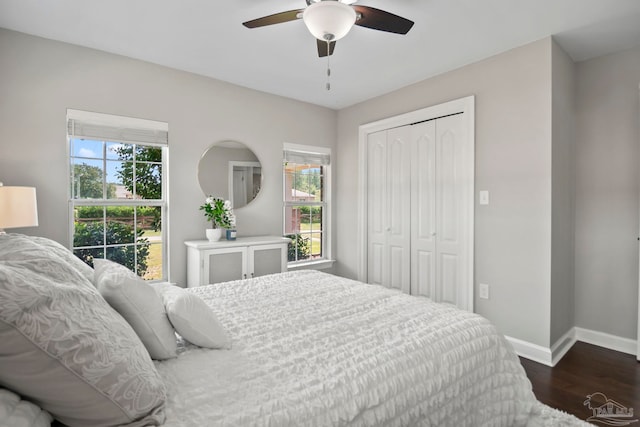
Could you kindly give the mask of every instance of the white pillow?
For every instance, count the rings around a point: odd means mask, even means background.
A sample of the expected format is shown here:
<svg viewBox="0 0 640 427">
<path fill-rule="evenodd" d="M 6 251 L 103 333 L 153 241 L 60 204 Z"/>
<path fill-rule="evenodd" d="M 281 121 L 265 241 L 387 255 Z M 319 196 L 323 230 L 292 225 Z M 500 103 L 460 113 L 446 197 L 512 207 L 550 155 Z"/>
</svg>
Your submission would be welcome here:
<svg viewBox="0 0 640 427">
<path fill-rule="evenodd" d="M 95 274 L 94 283 L 99 292 L 109 304 L 128 322 L 139 337 L 149 353 L 152 359 L 160 360 L 172 358 L 177 356 L 177 346 L 175 332 L 167 316 L 162 300 L 152 287 L 124 266 L 108 260 L 100 259 L 94 259 Z"/>
<path fill-rule="evenodd" d="M 200 297 L 181 288 L 170 284 L 165 284 L 154 287 L 162 297 L 168 317 L 178 334 L 191 343 L 201 347 L 216 349 L 223 348 L 227 349 L 231 348 L 231 341 L 223 327 L 212 310 Z"/>
<path fill-rule="evenodd" d="M 138 426 L 161 425 L 165 420 L 164 407 L 166 396 L 166 388 L 147 351 L 130 325 L 104 299 L 93 285 L 77 270 L 55 255 L 45 256 L 47 250 L 33 242 L 7 234 L 0 237 L 0 384 L 41 407 L 64 425 L 75 426 L 112 426 L 117 425 Z M 35 244 L 39 249 L 37 258 L 32 257 Z"/>
<path fill-rule="evenodd" d="M 4 426 L 21 427 L 49 427 L 53 419 L 50 414 L 31 402 L 25 400 L 21 400 L 20 396 L 8 390 L 0 388 L 0 425 Z"/>
</svg>

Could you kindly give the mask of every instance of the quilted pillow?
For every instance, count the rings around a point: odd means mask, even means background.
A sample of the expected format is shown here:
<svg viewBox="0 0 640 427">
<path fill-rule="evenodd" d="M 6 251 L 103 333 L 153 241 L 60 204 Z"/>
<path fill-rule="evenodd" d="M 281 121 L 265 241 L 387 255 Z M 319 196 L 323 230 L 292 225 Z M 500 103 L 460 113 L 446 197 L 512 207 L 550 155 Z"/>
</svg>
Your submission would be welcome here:
<svg viewBox="0 0 640 427">
<path fill-rule="evenodd" d="M 160 360 L 177 357 L 177 346 L 175 332 L 167 316 L 163 302 L 161 298 L 152 287 L 124 266 L 108 260 L 100 259 L 94 259 L 95 275 L 94 284 L 106 301 L 127 320 L 146 347 L 152 359 Z"/>
<path fill-rule="evenodd" d="M 197 346 L 215 349 L 231 348 L 231 342 L 224 328 L 210 307 L 198 296 L 179 287 L 168 284 L 156 285 L 156 291 L 162 296 L 169 319 L 176 330 L 183 338 Z"/>
<path fill-rule="evenodd" d="M 55 255 L 35 260 L 31 256 L 33 245 L 20 240 L 0 238 L 0 350 L 0 383 L 40 406 L 67 426 L 159 425 L 164 422 L 165 387 L 146 350 L 132 329 L 122 317 L 112 309 L 82 274 Z"/>
</svg>

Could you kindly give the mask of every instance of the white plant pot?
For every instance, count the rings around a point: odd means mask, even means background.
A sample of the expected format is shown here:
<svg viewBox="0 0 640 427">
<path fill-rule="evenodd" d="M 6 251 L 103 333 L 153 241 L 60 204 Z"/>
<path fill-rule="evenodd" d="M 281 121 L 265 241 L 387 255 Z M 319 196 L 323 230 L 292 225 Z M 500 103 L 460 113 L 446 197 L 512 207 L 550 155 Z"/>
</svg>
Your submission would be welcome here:
<svg viewBox="0 0 640 427">
<path fill-rule="evenodd" d="M 218 241 L 221 239 L 222 233 L 222 229 L 220 228 L 209 228 L 205 230 L 207 239 L 211 242 Z"/>
</svg>

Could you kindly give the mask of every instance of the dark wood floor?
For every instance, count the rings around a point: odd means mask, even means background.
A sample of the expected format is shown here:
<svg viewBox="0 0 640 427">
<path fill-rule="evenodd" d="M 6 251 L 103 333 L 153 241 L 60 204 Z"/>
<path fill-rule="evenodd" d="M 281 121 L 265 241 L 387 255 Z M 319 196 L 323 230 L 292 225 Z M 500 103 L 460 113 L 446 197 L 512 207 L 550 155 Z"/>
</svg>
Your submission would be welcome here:
<svg viewBox="0 0 640 427">
<path fill-rule="evenodd" d="M 630 409 L 634 407 L 634 418 L 640 418 L 640 365 L 637 361 L 635 356 L 610 350 L 578 341 L 567 353 L 557 365 L 552 368 L 520 357 L 520 359 L 533 386 L 533 390 L 538 400 L 550 406 L 572 414 L 583 420 L 594 414 L 583 404 L 589 395 L 598 392 L 603 393 L 607 397 Z"/>
</svg>

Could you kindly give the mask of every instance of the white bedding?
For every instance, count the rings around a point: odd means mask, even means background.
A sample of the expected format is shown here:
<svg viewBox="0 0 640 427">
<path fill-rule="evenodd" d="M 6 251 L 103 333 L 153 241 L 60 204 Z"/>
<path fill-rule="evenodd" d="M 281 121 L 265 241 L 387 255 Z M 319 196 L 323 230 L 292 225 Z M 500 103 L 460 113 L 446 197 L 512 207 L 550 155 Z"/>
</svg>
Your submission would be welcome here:
<svg viewBox="0 0 640 427">
<path fill-rule="evenodd" d="M 51 415 L 34 404 L 28 401 L 20 399 L 22 398 L 11 391 L 0 388 L 0 427 L 49 427 L 53 418 Z"/>
<path fill-rule="evenodd" d="M 225 425 L 278 426 L 401 426 L 416 425 L 439 426 L 525 426 L 536 401 L 525 373 L 511 347 L 487 320 L 479 316 L 428 300 L 314 271 L 299 271 L 189 289 L 203 298 L 216 314 L 232 339 L 232 350 L 210 350 L 183 344 L 179 358 L 155 363 L 168 388 L 167 426 L 221 426 Z"/>
</svg>

